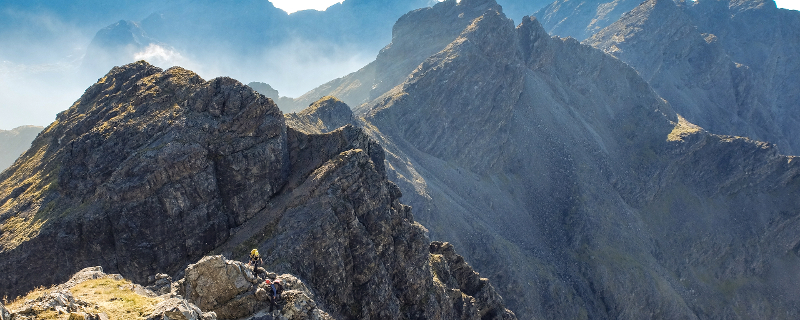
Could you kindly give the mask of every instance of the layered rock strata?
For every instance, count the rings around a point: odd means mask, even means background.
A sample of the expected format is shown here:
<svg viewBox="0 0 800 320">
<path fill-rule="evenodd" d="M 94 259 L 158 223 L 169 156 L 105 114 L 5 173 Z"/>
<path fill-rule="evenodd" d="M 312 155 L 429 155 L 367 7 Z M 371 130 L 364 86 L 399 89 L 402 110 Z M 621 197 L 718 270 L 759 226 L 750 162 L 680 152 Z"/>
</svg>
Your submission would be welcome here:
<svg viewBox="0 0 800 320">
<path fill-rule="evenodd" d="M 436 283 L 430 265 L 429 241 L 422 226 L 413 220 L 410 207 L 400 203 L 401 191 L 386 178 L 383 149 L 360 129 L 347 125 L 326 134 L 310 134 L 286 126 L 284 117 L 272 101 L 231 78 L 218 78 L 208 82 L 182 67 L 162 70 L 142 61 L 114 69 L 84 94 L 34 141 L 33 146 L 14 166 L 2 174 L 0 256 L 0 285 L 3 294 L 18 295 L 38 285 L 56 283 L 84 265 L 101 265 L 138 283 L 153 282 L 150 288 L 162 292 L 168 275 L 150 276 L 161 272 L 201 283 L 205 277 L 183 267 L 212 251 L 243 260 L 254 246 L 260 249 L 270 271 L 294 274 L 306 284 L 316 298 L 314 304 L 336 319 L 374 318 L 391 319 L 411 318 L 474 319 L 480 314 L 499 319 L 515 319 L 514 314 L 495 299 L 485 306 L 477 298 L 474 309 L 461 310 L 458 303 L 471 297 L 450 297 L 446 286 Z M 237 299 L 253 287 L 238 279 L 230 294 L 209 303 L 189 284 L 183 292 L 204 311 L 216 310 L 221 318 L 241 318 L 259 307 Z M 218 257 L 206 261 L 241 268 Z M 295 301 L 305 308 L 312 305 L 299 295 Z M 59 260 L 58 267 L 35 262 Z M 493 291 L 487 282 L 484 290 Z M 214 290 L 219 296 L 227 291 Z"/>
</svg>

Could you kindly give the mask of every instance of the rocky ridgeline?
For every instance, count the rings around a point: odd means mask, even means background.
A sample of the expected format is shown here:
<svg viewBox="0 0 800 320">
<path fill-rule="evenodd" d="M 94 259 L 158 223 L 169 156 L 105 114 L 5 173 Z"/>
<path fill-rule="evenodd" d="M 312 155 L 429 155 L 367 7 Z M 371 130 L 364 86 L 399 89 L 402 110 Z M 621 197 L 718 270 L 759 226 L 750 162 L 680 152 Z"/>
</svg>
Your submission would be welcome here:
<svg viewBox="0 0 800 320">
<path fill-rule="evenodd" d="M 670 104 L 631 66 L 597 49 L 571 38 L 551 37 L 536 18 L 527 18 L 515 27 L 491 1 L 465 1 L 456 4 L 441 3 L 428 10 L 450 20 L 449 14 L 471 13 L 475 18 L 448 44 L 416 66 L 401 83 L 354 109 L 358 124 L 385 149 L 388 175 L 404 193 L 404 202 L 413 206 L 416 218 L 428 228 L 432 239 L 447 239 L 483 274 L 488 276 L 509 305 L 520 318 L 570 319 L 715 318 L 725 319 L 798 318 L 800 311 L 794 299 L 800 292 L 792 283 L 800 281 L 798 244 L 800 167 L 796 157 L 782 156 L 774 145 L 745 138 L 711 134 L 678 115 Z M 715 50 L 715 45 L 697 46 L 692 41 L 707 43 L 705 37 L 681 38 L 689 28 L 672 28 L 682 17 L 671 14 L 668 1 L 644 2 L 658 12 L 648 24 L 675 33 L 676 50 L 689 47 Z M 416 20 L 417 40 L 424 41 L 428 24 L 420 10 L 405 17 Z M 756 4 L 770 1 L 731 1 L 745 7 L 770 9 Z M 671 37 L 652 37 L 649 45 L 660 47 Z M 727 3 L 700 0 L 696 6 Z M 351 91 L 366 89 L 353 81 Z M 742 16 L 757 14 L 743 9 Z M 732 39 L 738 31 L 724 35 Z"/>
<path fill-rule="evenodd" d="M 800 34 L 797 27 L 800 23 L 800 15 L 797 11 L 778 9 L 772 1 L 753 0 L 743 1 L 715 1 L 677 2 L 670 0 L 650 0 L 642 3 L 612 24 L 585 40 L 587 44 L 600 49 L 620 59 L 639 71 L 643 78 L 685 118 L 712 133 L 743 136 L 776 144 L 784 154 L 796 155 L 800 149 L 799 131 L 800 125 L 798 78 L 800 63 L 795 54 L 800 48 Z"/>
<path fill-rule="evenodd" d="M 150 298 L 145 305 L 136 306 L 149 312 L 139 317 L 149 320 L 205 320 L 228 319 L 254 320 L 289 319 L 295 320 L 306 319 L 320 320 L 333 319 L 315 299 L 314 291 L 292 274 L 277 274 L 263 270 L 264 278 L 253 275 L 252 266 L 217 255 L 205 257 L 185 269 L 183 278 L 173 282 L 168 275 L 160 274 L 153 276 L 154 284 L 145 287 L 137 284 L 126 283 L 121 275 L 104 273 L 102 267 L 90 267 L 77 272 L 65 283 L 46 290 L 35 298 L 19 303 L 17 308 L 10 311 L 0 304 L 0 320 L 25 320 L 42 318 L 52 313 L 73 320 L 109 320 L 109 316 L 97 302 L 87 301 L 87 292 L 72 289 L 88 280 L 109 278 L 123 284 L 121 290 L 143 297 Z M 514 319 L 511 313 L 496 314 L 497 310 L 502 310 L 502 300 L 485 278 L 480 278 L 464 261 L 462 257 L 454 253 L 452 245 L 435 241 L 430 247 L 432 267 L 435 271 L 435 281 L 446 288 L 446 294 L 455 302 L 457 319 Z M 281 281 L 283 288 L 280 298 L 271 303 L 272 289 L 265 283 L 266 279 Z M 111 301 L 125 298 L 110 296 Z"/>
<path fill-rule="evenodd" d="M 258 290 L 244 274 L 230 285 L 209 290 L 198 284 L 218 274 L 238 273 L 241 266 L 223 261 L 221 257 L 203 259 L 199 265 L 215 264 L 216 271 L 186 266 L 213 252 L 243 260 L 252 248 L 258 248 L 269 270 L 302 278 L 311 295 L 287 295 L 306 314 L 319 308 L 335 319 L 376 318 L 483 319 L 514 319 L 488 281 L 480 278 L 467 292 L 458 281 L 435 281 L 426 229 L 414 220 L 410 207 L 400 203 L 401 191 L 386 178 L 383 149 L 362 130 L 349 124 L 325 134 L 313 134 L 289 127 L 274 102 L 233 79 L 219 78 L 207 82 L 192 72 L 178 67 L 162 70 L 142 61 L 113 69 L 66 111 L 35 140 L 31 149 L 0 177 L 0 222 L 4 231 L 0 237 L 0 287 L 3 295 L 17 296 L 37 286 L 62 282 L 86 266 L 99 265 L 134 282 L 160 284 L 152 289 L 165 294 L 167 277 L 152 278 L 152 274 L 185 274 L 181 294 L 204 311 L 214 311 L 221 319 L 235 319 L 251 315 L 264 305 L 257 299 Z M 326 117 L 325 110 L 340 111 L 348 108 L 335 100 L 324 100 L 308 113 Z M 59 260 L 58 267 L 34 262 Z M 335 112 L 327 115 L 331 120 L 341 115 Z"/>
</svg>

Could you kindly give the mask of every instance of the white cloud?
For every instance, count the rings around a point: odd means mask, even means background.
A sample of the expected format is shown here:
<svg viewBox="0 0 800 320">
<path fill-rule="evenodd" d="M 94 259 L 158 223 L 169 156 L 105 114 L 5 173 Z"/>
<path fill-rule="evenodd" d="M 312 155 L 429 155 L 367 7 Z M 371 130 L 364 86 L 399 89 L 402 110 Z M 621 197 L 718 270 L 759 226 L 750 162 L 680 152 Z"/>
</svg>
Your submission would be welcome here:
<svg viewBox="0 0 800 320">
<path fill-rule="evenodd" d="M 188 59 L 184 58 L 179 52 L 172 49 L 163 47 L 154 43 L 149 45 L 141 51 L 134 54 L 134 61 L 145 60 L 152 64 L 163 68 L 167 68 L 172 66 L 188 64 L 189 63 Z"/>
<path fill-rule="evenodd" d="M 800 10 L 800 0 L 775 0 L 777 7 L 787 9 L 796 10 Z"/>
<path fill-rule="evenodd" d="M 323 11 L 332 5 L 338 3 L 340 3 L 344 0 L 269 0 L 276 8 L 280 8 L 288 13 L 292 13 L 297 11 L 309 9 L 315 9 L 313 10 Z"/>
</svg>

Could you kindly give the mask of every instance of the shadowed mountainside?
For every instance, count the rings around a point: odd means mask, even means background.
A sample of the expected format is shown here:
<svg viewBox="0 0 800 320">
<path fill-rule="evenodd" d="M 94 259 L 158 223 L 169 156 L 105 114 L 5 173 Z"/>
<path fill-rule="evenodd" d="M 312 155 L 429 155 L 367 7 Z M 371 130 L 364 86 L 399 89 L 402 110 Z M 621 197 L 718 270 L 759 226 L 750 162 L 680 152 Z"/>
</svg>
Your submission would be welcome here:
<svg viewBox="0 0 800 320">
<path fill-rule="evenodd" d="M 800 44 L 800 12 L 789 10 L 777 9 L 772 1 L 699 1 L 677 5 L 671 0 L 653 0 L 645 2 L 613 24 L 584 41 L 622 60 L 639 71 L 643 78 L 685 118 L 711 132 L 749 137 L 777 144 L 784 154 L 797 154 L 800 148 L 800 90 L 796 87 L 799 82 L 800 60 L 796 57 Z"/>
<path fill-rule="evenodd" d="M 499 12 L 493 1 L 465 0 L 432 7 L 429 14 L 482 11 L 453 41 L 418 65 L 399 85 L 383 93 L 369 92 L 378 98 L 354 108 L 363 128 L 387 150 L 387 170 L 434 239 L 447 239 L 463 250 L 466 259 L 493 278 L 510 307 L 522 318 L 634 319 L 647 318 L 793 318 L 800 314 L 797 304 L 798 236 L 800 172 L 796 158 L 780 155 L 774 145 L 736 137 L 713 135 L 679 117 L 632 67 L 574 39 L 551 38 L 535 19 L 525 19 L 517 28 Z M 373 81 L 360 85 L 350 81 L 348 92 L 357 92 L 382 81 L 378 72 Z M 424 31 L 424 18 L 415 24 Z M 404 18 L 413 21 L 418 10 Z M 418 58 L 411 54 L 409 64 Z"/>
</svg>

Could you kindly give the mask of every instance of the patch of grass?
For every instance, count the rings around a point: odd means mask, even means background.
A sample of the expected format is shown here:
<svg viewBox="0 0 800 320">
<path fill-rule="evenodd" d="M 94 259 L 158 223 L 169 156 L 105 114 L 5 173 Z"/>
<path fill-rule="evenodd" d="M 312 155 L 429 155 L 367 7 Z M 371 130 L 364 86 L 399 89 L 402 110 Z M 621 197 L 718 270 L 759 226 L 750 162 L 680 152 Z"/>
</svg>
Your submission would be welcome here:
<svg viewBox="0 0 800 320">
<path fill-rule="evenodd" d="M 37 299 L 43 296 L 50 291 L 53 287 L 47 288 L 41 286 L 34 289 L 25 295 L 24 296 L 20 296 L 15 299 L 9 303 L 4 305 L 9 311 L 13 312 L 17 311 L 22 308 L 26 301 L 32 301 Z"/>
<path fill-rule="evenodd" d="M 683 138 L 692 134 L 699 132 L 701 128 L 689 122 L 685 119 L 679 115 L 678 117 L 679 119 L 678 123 L 674 126 L 673 130 L 668 134 L 667 141 L 683 141 Z"/>
<path fill-rule="evenodd" d="M 133 285 L 130 281 L 124 280 L 115 280 L 111 278 L 102 278 L 100 279 L 94 279 L 83 282 L 70 289 L 71 292 L 76 299 L 84 301 L 94 305 L 97 313 L 103 312 L 111 319 L 144 319 L 153 312 L 155 305 L 159 303 L 161 299 L 142 296 L 133 291 Z"/>
<path fill-rule="evenodd" d="M 0 227 L 0 248 L 10 251 L 19 245 L 37 236 L 46 220 L 27 219 L 15 216 L 6 220 Z"/>
</svg>

